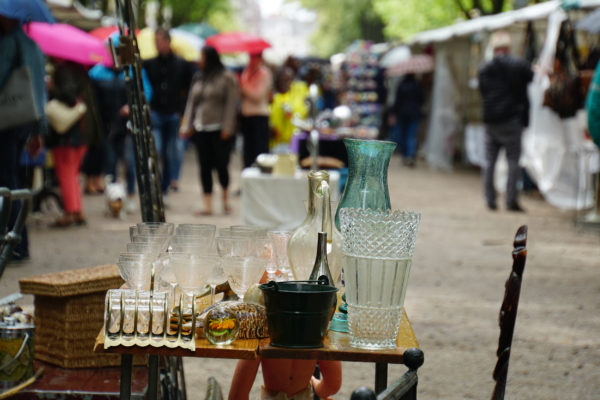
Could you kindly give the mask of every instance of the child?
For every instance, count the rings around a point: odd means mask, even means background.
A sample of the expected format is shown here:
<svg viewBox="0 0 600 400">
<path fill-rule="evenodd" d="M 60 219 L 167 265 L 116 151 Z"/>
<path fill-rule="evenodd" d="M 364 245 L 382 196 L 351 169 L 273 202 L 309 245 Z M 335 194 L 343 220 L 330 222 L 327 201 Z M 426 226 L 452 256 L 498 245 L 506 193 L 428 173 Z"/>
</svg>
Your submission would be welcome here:
<svg viewBox="0 0 600 400">
<path fill-rule="evenodd" d="M 229 394 L 229 400 L 248 400 L 250 391 L 253 385 L 259 365 L 262 365 L 263 383 L 261 399 L 266 400 L 313 400 L 313 395 L 310 382 L 315 392 L 320 398 L 325 399 L 339 391 L 341 384 L 341 361 L 326 361 L 291 359 L 260 359 L 254 360 L 240 360 L 236 366 Z M 317 379 L 312 376 L 317 362 L 322 375 L 322 379 Z"/>
</svg>

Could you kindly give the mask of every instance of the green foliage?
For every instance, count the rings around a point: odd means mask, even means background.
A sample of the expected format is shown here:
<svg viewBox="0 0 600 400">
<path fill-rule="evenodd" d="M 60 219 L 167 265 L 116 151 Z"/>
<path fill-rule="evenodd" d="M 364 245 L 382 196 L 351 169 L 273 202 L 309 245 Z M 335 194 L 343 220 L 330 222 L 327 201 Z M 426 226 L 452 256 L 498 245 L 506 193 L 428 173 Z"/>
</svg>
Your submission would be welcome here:
<svg viewBox="0 0 600 400">
<path fill-rule="evenodd" d="M 312 44 L 320 55 L 327 56 L 333 53 L 342 51 L 352 42 L 357 39 L 365 39 L 377 41 L 388 40 L 407 40 L 415 33 L 450 25 L 460 20 L 464 20 L 479 15 L 493 14 L 512 9 L 513 0 L 325 0 L 300 0 L 303 6 L 316 12 L 319 19 L 319 27 Z M 545 0 L 524 0 L 525 3 L 534 4 Z M 385 35 L 381 36 L 381 27 Z"/>
<path fill-rule="evenodd" d="M 212 22 L 211 19 L 216 19 L 221 23 L 223 19 L 230 15 L 231 8 L 228 0 L 159 0 L 162 6 L 170 5 L 173 11 L 172 22 L 172 26 L 177 26 L 189 22 L 200 22 L 205 21 Z"/>
<path fill-rule="evenodd" d="M 384 24 L 379 14 L 374 12 L 373 5 L 374 0 L 301 0 L 302 7 L 316 11 L 318 17 L 319 25 L 313 39 L 313 45 L 317 54 L 323 56 L 328 56 L 342 51 L 355 40 L 360 39 L 372 40 L 378 42 L 384 39 L 383 30 Z"/>
<path fill-rule="evenodd" d="M 455 22 L 462 16 L 460 9 L 454 1 L 450 0 L 405 0 L 401 1 L 391 0 L 373 0 L 375 11 L 382 17 L 386 25 L 385 32 L 387 39 L 394 39 L 405 40 L 415 33 L 426 30 L 433 29 L 449 25 Z"/>
</svg>

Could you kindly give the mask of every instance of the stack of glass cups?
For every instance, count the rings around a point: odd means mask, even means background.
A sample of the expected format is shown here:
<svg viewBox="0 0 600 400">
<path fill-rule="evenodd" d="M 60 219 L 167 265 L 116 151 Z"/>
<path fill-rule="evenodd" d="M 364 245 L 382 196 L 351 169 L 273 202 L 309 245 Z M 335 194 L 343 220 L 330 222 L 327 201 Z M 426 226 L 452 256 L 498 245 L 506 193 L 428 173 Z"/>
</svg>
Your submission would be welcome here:
<svg viewBox="0 0 600 400">
<path fill-rule="evenodd" d="M 179 309 L 182 320 L 180 330 L 185 337 L 189 337 L 193 335 L 194 331 L 193 321 L 195 320 L 194 311 L 198 312 L 196 300 L 197 296 L 201 294 L 214 267 L 220 264 L 220 258 L 216 256 L 169 252 L 168 257 L 169 266 L 176 278 L 176 281 L 179 289 L 176 295 L 176 305 L 175 309 Z M 177 331 L 170 331 L 168 335 L 177 335 Z"/>
<path fill-rule="evenodd" d="M 129 229 L 131 242 L 126 244 L 126 251 L 120 254 L 117 263 L 120 273 L 126 284 L 126 289 L 118 289 L 109 291 L 107 295 L 107 309 L 110 302 L 110 308 L 107 312 L 107 334 L 117 337 L 122 336 L 125 340 L 146 339 L 151 335 L 161 338 L 166 329 L 165 306 L 170 303 L 167 292 L 151 292 L 152 273 L 157 265 L 157 261 L 168 245 L 168 241 L 174 230 L 174 225 L 167 223 L 139 223 Z M 152 312 L 150 306 L 151 298 L 153 303 Z"/>
<path fill-rule="evenodd" d="M 348 304 L 348 321 L 351 346 L 369 349 L 382 349 L 395 348 L 397 335 L 402 315 L 404 301 L 420 218 L 418 213 L 399 211 L 387 211 L 351 208 L 345 208 L 340 211 L 341 232 L 343 240 L 342 245 L 346 300 Z"/>
<path fill-rule="evenodd" d="M 267 231 L 265 228 L 249 226 L 231 226 L 231 227 L 219 229 L 219 236 L 215 238 L 218 255 L 223 259 L 222 265 L 223 270 L 232 290 L 242 299 L 247 289 L 253 284 L 259 282 L 267 267 L 271 261 L 272 255 L 271 242 L 267 237 Z"/>
<path fill-rule="evenodd" d="M 172 257 L 168 257 L 173 254 L 185 254 L 196 257 L 202 257 L 216 254 L 214 247 L 214 241 L 216 230 L 216 226 L 211 224 L 181 224 L 176 227 L 174 235 L 170 238 L 168 250 L 169 254 L 163 261 L 163 269 L 159 277 L 159 285 L 164 288 L 169 288 L 172 292 L 174 301 L 186 292 L 184 288 L 191 283 L 181 279 L 181 275 L 178 277 L 176 272 L 171 264 Z M 201 287 L 197 286 L 196 295 L 200 294 L 200 288 L 207 284 L 205 276 L 202 280 Z M 220 268 L 219 264 L 215 263 L 213 268 Z M 181 288 L 176 294 L 176 287 Z M 199 283 L 194 284 L 196 287 Z M 212 272 L 212 269 L 207 272 Z"/>
<path fill-rule="evenodd" d="M 127 251 L 140 251 L 147 255 L 151 261 L 150 266 L 150 272 L 154 266 L 154 285 L 153 290 L 164 291 L 168 289 L 158 285 L 158 276 L 162 273 L 163 265 L 163 257 L 168 246 L 174 231 L 174 224 L 163 222 L 143 222 L 129 228 L 131 243 L 127 245 Z"/>
</svg>

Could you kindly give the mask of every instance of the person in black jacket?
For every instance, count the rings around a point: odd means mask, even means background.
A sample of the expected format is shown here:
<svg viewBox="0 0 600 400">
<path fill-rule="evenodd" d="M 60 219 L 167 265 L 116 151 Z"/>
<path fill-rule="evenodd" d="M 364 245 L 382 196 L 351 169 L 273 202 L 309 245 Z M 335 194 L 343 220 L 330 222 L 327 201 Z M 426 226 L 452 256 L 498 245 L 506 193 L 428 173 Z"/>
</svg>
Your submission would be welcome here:
<svg viewBox="0 0 600 400">
<path fill-rule="evenodd" d="M 181 161 L 183 145 L 178 135 L 180 120 L 184 110 L 188 92 L 194 72 L 194 65 L 173 54 L 170 46 L 171 42 L 168 30 L 159 27 L 155 33 L 155 40 L 158 56 L 144 62 L 143 66 L 147 73 L 154 94 L 150 103 L 152 127 L 156 144 L 157 151 L 162 161 L 162 170 L 161 189 L 165 195 L 170 186 L 176 187 Z"/>
<path fill-rule="evenodd" d="M 401 154 L 405 165 L 411 167 L 415 166 L 415 160 L 417 149 L 417 137 L 419 125 L 422 119 L 422 109 L 424 102 L 424 92 L 422 86 L 415 78 L 414 73 L 408 73 L 398 85 L 393 106 L 391 119 L 393 124 L 392 135 L 392 140 L 398 144 L 398 150 Z"/>
<path fill-rule="evenodd" d="M 494 58 L 482 66 L 479 71 L 479 87 L 483 104 L 483 120 L 486 126 L 485 149 L 486 164 L 483 169 L 483 179 L 485 198 L 489 210 L 497 210 L 496 193 L 494 186 L 494 173 L 496 161 L 501 148 L 505 148 L 508 164 L 508 176 L 505 201 L 507 209 L 511 211 L 524 211 L 518 201 L 517 183 L 520 175 L 519 160 L 521 153 L 521 139 L 523 128 L 528 125 L 529 109 L 529 103 L 527 95 L 527 86 L 533 77 L 533 72 L 525 60 L 509 55 L 511 41 L 508 32 L 498 31 L 491 36 L 491 44 L 494 50 Z"/>
</svg>

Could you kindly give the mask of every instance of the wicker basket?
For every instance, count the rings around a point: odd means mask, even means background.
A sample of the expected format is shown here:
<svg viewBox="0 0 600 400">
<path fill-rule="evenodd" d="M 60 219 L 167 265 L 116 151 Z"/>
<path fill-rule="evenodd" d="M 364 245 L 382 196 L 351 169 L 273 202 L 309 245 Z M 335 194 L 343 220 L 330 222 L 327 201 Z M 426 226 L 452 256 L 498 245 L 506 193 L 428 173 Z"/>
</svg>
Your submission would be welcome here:
<svg viewBox="0 0 600 400">
<path fill-rule="evenodd" d="M 104 303 L 106 290 L 119 287 L 124 283 L 115 265 L 105 265 L 91 268 L 66 271 L 29 277 L 19 280 L 21 292 L 34 295 L 35 341 L 35 358 L 65 368 L 79 368 L 113 366 L 119 366 L 121 359 L 119 355 L 93 353 L 95 340 L 103 325 Z M 143 359 L 136 359 L 137 363 L 144 363 Z"/>
<path fill-rule="evenodd" d="M 70 270 L 40 275 L 24 278 L 19 281 L 20 287 L 22 293 L 47 296 L 52 297 L 59 297 L 74 296 L 93 293 L 106 292 L 108 289 L 120 287 L 124 282 L 116 265 L 103 265 L 84 269 Z"/>
</svg>

